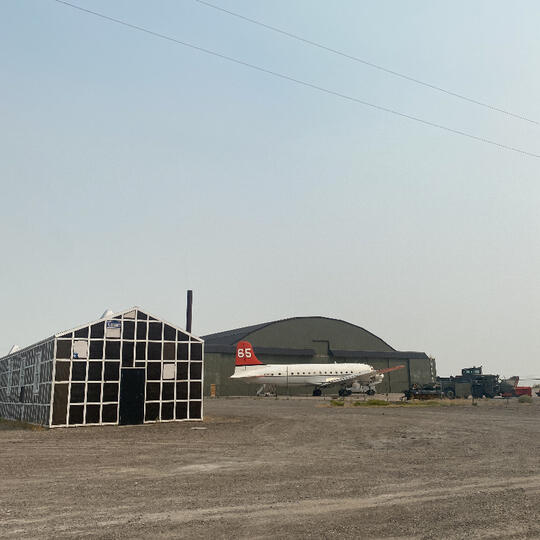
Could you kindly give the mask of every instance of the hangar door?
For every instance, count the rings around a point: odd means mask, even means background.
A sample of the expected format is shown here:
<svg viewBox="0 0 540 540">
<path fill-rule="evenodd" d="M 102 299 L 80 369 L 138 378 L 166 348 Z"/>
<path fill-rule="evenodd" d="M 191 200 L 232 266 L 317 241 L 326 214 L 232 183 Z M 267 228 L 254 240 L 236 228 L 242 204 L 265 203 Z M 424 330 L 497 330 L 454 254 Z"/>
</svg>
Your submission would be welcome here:
<svg viewBox="0 0 540 540">
<path fill-rule="evenodd" d="M 144 420 L 145 368 L 123 368 L 121 372 L 120 397 L 119 410 L 119 425 L 143 424 Z"/>
</svg>

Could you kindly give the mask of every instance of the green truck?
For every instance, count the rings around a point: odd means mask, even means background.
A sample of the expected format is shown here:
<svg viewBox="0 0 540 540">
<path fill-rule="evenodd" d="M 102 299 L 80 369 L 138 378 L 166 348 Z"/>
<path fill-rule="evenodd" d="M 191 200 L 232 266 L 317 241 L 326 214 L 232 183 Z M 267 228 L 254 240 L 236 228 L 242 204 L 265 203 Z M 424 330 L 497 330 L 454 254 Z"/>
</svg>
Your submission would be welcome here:
<svg viewBox="0 0 540 540">
<path fill-rule="evenodd" d="M 437 381 L 440 386 L 440 391 L 448 398 L 467 398 L 471 396 L 475 398 L 492 398 L 507 391 L 506 386 L 511 387 L 511 385 L 500 379 L 498 375 L 482 374 L 482 366 L 478 367 L 474 366 L 470 368 L 462 368 L 461 375 L 446 377 L 437 377 Z"/>
</svg>

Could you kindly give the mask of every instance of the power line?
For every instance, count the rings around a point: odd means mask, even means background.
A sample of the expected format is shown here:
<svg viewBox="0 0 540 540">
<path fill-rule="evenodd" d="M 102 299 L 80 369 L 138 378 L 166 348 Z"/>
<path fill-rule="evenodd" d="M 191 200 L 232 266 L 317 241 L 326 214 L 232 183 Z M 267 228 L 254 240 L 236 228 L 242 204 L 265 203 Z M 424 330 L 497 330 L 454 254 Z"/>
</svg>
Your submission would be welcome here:
<svg viewBox="0 0 540 540">
<path fill-rule="evenodd" d="M 198 51 L 210 55 L 286 80 L 331 95 L 369 107 L 415 121 L 419 123 L 433 127 L 501 148 L 540 159 L 540 155 L 507 145 L 433 122 L 375 104 L 295 78 L 232 57 L 186 42 L 177 39 L 119 19 L 114 18 L 104 14 L 81 7 L 63 0 L 53 0 L 56 2 L 70 7 L 80 11 L 121 25 Z"/>
<path fill-rule="evenodd" d="M 522 115 L 516 114 L 492 105 L 443 88 L 374 63 L 344 52 L 281 29 L 224 8 L 203 0 L 193 0 L 200 4 L 270 30 L 279 33 L 288 37 L 338 55 L 392 75 L 446 94 L 471 103 L 502 113 L 515 118 L 539 125 L 540 122 Z"/>
</svg>

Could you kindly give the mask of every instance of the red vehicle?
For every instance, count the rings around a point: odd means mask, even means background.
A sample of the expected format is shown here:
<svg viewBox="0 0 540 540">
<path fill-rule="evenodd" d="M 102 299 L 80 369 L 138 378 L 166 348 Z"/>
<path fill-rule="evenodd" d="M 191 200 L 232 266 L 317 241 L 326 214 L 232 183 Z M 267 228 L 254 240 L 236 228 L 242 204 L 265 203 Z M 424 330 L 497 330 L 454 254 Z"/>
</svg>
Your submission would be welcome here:
<svg viewBox="0 0 540 540">
<path fill-rule="evenodd" d="M 519 377 L 515 376 L 503 382 L 505 382 L 512 385 L 512 388 L 502 392 L 502 397 L 518 397 L 524 395 L 532 397 L 532 387 L 528 386 L 518 386 L 519 381 Z"/>
<path fill-rule="evenodd" d="M 532 397 L 532 389 L 531 387 L 521 386 L 516 386 L 514 389 L 517 396 L 526 395 Z"/>
</svg>

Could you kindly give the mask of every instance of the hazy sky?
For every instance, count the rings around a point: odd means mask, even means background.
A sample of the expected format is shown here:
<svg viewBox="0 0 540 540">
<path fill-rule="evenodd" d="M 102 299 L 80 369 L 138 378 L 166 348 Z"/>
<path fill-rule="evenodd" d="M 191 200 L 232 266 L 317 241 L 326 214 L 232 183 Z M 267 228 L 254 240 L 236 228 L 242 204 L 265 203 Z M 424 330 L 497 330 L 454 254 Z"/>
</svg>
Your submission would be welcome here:
<svg viewBox="0 0 540 540">
<path fill-rule="evenodd" d="M 0 350 L 5 353 L 13 343 L 27 345 L 63 329 L 93 320 L 109 307 L 116 311 L 137 304 L 183 327 L 185 320 L 185 290 L 194 289 L 194 331 L 198 335 L 291 316 L 318 315 L 340 318 L 365 327 L 398 349 L 424 351 L 436 357 L 439 374 L 450 374 L 465 366 L 483 364 L 488 372 L 527 375 L 540 373 L 540 160 L 490 146 L 290 83 L 91 16 L 49 0 L 0 0 L 0 177 L 2 185 Z M 425 81 L 540 121 L 540 42 L 538 35 L 540 5 L 537 1 L 323 0 L 212 0 L 218 5 Z M 188 0 L 72 0 L 78 5 L 370 102 L 540 154 L 540 126 L 464 102 L 265 30 Z"/>
</svg>

